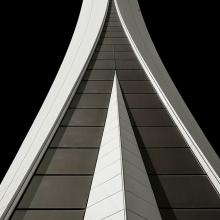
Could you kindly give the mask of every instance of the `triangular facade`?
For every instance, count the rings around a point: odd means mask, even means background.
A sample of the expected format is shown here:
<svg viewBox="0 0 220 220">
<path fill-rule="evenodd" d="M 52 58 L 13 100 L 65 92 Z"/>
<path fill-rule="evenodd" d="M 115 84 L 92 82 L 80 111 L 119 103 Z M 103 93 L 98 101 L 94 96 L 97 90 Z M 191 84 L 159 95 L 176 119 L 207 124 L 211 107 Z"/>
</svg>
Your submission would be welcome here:
<svg viewBox="0 0 220 220">
<path fill-rule="evenodd" d="M 220 219 L 220 186 L 219 182 L 220 166 L 219 159 L 215 153 L 188 110 L 171 81 L 154 48 L 143 22 L 136 0 L 98 0 L 90 1 L 84 0 L 78 25 L 61 68 L 44 104 L 31 129 L 3 181 L 0 187 L 0 213 L 1 219 L 23 220 L 49 219 L 76 220 L 99 220 L 103 219 L 120 220 L 162 220 Z"/>
</svg>

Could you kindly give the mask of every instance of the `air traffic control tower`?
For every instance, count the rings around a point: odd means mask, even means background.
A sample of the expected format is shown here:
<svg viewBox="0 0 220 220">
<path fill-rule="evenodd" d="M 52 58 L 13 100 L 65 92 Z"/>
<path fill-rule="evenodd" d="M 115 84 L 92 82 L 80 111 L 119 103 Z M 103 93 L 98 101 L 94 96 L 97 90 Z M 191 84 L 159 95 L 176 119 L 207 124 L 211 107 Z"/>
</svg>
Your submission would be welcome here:
<svg viewBox="0 0 220 220">
<path fill-rule="evenodd" d="M 0 186 L 0 218 L 16 220 L 158 220 L 220 220 L 220 163 L 219 159 L 191 114 L 171 80 L 157 53 L 144 23 L 137 0 L 84 0 L 76 28 L 65 57 L 54 82 L 34 122 Z"/>
</svg>

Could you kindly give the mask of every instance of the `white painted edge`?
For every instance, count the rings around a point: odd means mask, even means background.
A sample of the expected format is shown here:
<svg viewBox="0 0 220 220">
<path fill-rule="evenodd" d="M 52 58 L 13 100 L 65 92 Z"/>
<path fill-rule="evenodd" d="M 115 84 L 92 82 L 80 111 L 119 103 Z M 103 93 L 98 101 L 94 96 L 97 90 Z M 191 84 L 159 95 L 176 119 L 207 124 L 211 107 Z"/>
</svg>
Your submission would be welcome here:
<svg viewBox="0 0 220 220">
<path fill-rule="evenodd" d="M 29 180 L 43 155 L 65 112 L 81 80 L 99 38 L 104 22 L 108 6 L 108 0 L 84 0 L 82 6 L 77 24 L 69 46 L 63 61 L 55 79 L 40 110 L 11 165 L 6 174 L 0 186 L 0 219 L 8 219 Z"/>
<path fill-rule="evenodd" d="M 119 100 L 119 92 L 122 98 L 123 99 L 120 88 L 119 83 L 117 77 L 116 71 L 115 70 L 114 83 L 116 96 L 117 104 L 117 118 L 119 125 L 119 141 L 121 153 L 120 157 L 121 171 L 122 185 L 123 197 L 124 213 L 124 219 L 127 220 L 128 220 L 127 213 L 127 208 L 125 194 L 125 187 L 124 170 L 123 164 L 122 151 L 121 135 L 120 120 L 119 103 L 121 101 L 122 101 L 124 105 L 124 100 Z"/>
<path fill-rule="evenodd" d="M 220 161 L 204 134 L 187 107 L 169 76 L 158 55 L 148 32 L 143 20 L 137 0 L 114 0 L 116 8 L 118 14 L 124 30 L 133 49 L 138 59 L 156 91 L 181 133 L 196 157 L 202 167 L 207 174 L 218 193 L 220 193 Z M 145 39 L 145 49 L 137 46 L 140 41 L 144 41 L 143 35 Z M 135 34 L 128 29 L 128 25 L 130 27 L 133 25 L 132 31 L 136 28 L 137 33 Z M 155 64 L 161 67 L 158 69 L 152 65 Z M 137 23 L 141 25 L 141 29 L 138 29 Z M 147 60 L 151 62 L 151 66 L 148 65 Z M 150 48 L 148 52 L 147 46 Z M 125 20 L 125 17 L 130 19 Z M 152 68 L 155 71 L 151 71 Z M 131 36 L 135 36 L 135 38 Z"/>
</svg>

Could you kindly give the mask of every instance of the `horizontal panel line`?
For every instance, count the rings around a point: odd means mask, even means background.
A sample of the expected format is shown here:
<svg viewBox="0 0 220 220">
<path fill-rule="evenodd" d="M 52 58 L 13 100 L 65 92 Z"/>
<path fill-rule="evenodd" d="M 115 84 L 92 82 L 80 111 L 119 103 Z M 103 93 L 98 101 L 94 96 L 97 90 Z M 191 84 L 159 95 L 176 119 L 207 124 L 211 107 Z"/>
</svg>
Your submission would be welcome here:
<svg viewBox="0 0 220 220">
<path fill-rule="evenodd" d="M 107 16 L 112 15 L 117 15 L 118 16 L 117 12 L 115 11 L 112 12 L 110 8 L 110 11 L 107 12 Z"/>
<path fill-rule="evenodd" d="M 85 82 L 90 81 L 113 81 L 113 79 L 84 79 L 81 81 L 87 81 Z"/>
<path fill-rule="evenodd" d="M 158 94 L 156 93 L 151 93 L 153 92 L 145 93 L 133 93 L 123 92 L 123 94 L 135 94 L 133 95 L 137 94 L 135 95 L 140 94 L 138 95 L 145 94 Z"/>
<path fill-rule="evenodd" d="M 106 17 L 106 19 L 113 18 L 118 18 L 119 19 L 118 15 L 116 14 L 107 14 Z"/>
<path fill-rule="evenodd" d="M 103 43 L 102 41 L 102 44 L 97 44 L 100 45 L 112 45 L 116 46 L 119 45 L 119 44 L 113 43 Z M 125 44 L 120 44 L 121 45 L 131 45 L 128 43 L 123 43 Z M 116 52 L 117 52 L 117 51 L 116 50 Z"/>
<path fill-rule="evenodd" d="M 103 27 L 104 28 L 110 28 L 108 27 L 112 28 L 110 27 L 114 28 L 118 28 L 123 29 L 120 22 L 118 21 L 106 21 L 106 22 Z M 127 39 L 126 36 L 125 38 Z"/>
<path fill-rule="evenodd" d="M 26 211 L 31 210 L 35 211 L 36 209 L 36 211 L 45 210 L 49 210 L 47 211 L 54 210 L 85 210 L 85 208 L 17 208 L 15 209 L 19 211 L 28 210 Z"/>
<path fill-rule="evenodd" d="M 108 32 L 106 31 L 111 32 L 123 32 L 124 33 L 123 29 L 121 30 L 109 30 L 108 31 L 109 27 L 104 27 L 103 32 Z M 96 44 L 99 45 L 101 44 Z M 118 43 L 117 45 L 119 45 Z"/>
<path fill-rule="evenodd" d="M 104 22 L 108 22 L 110 17 L 111 16 L 106 16 L 106 21 Z M 120 18 L 119 20 L 118 16 L 116 20 L 119 22 L 120 22 Z"/>
<path fill-rule="evenodd" d="M 140 81 L 149 81 L 149 79 L 134 79 L 136 80 L 130 79 L 120 79 L 122 80 L 119 79 L 120 82 L 124 82 L 123 81 L 127 82 L 132 81 L 132 82 L 135 81 L 139 82 Z M 117 77 L 120 78 L 120 76 Z M 119 72 L 119 74 L 120 74 L 120 73 Z"/>
<path fill-rule="evenodd" d="M 179 148 L 183 149 L 184 148 L 189 149 L 189 147 L 187 146 L 181 147 L 183 146 L 175 147 L 164 147 L 160 146 L 162 147 L 139 147 L 139 149 L 164 149 L 169 148 L 170 149 L 175 148 Z"/>
<path fill-rule="evenodd" d="M 109 109 L 106 107 L 101 108 L 97 108 L 93 107 L 95 108 L 89 107 L 81 107 L 77 108 L 73 107 L 69 107 L 68 109 Z"/>
<path fill-rule="evenodd" d="M 166 175 L 171 176 L 207 176 L 207 174 L 203 173 L 205 174 L 198 173 L 200 174 L 180 174 L 182 173 L 178 174 L 152 174 L 148 173 L 149 177 L 152 176 L 162 176 Z"/>
<path fill-rule="evenodd" d="M 119 19 L 118 15 L 115 13 L 113 14 L 111 13 L 106 15 L 106 19 L 111 18 L 118 18 Z"/>
<path fill-rule="evenodd" d="M 157 93 L 156 92 L 152 93 L 153 92 L 149 93 L 151 92 L 147 93 L 135 93 L 136 92 L 127 93 L 123 92 L 123 91 L 122 89 L 122 93 L 126 95 L 126 94 L 133 95 L 142 95 L 143 94 L 143 95 L 147 94 L 151 94 L 157 96 Z M 126 97 L 125 98 L 126 100 Z"/>
<path fill-rule="evenodd" d="M 101 69 L 99 68 L 88 68 L 88 70 L 114 70 L 116 69 L 112 67 L 112 68 Z"/>
<path fill-rule="evenodd" d="M 117 18 L 112 18 L 110 19 L 106 19 L 107 24 L 108 23 L 111 22 L 115 22 L 119 23 L 121 21 Z M 106 27 L 105 25 L 104 27 Z"/>
<path fill-rule="evenodd" d="M 93 174 L 63 174 L 59 173 L 55 174 L 49 174 L 51 173 L 47 174 L 36 173 L 35 176 L 93 176 Z"/>
<path fill-rule="evenodd" d="M 146 147 L 148 148 L 144 147 L 138 147 L 141 149 L 145 149 L 143 150 L 148 149 L 167 149 L 165 148 L 172 149 L 185 149 L 183 148 L 188 149 L 189 149 L 188 145 L 187 147 Z"/>
<path fill-rule="evenodd" d="M 113 60 L 119 61 L 117 60 L 122 61 L 136 61 L 136 58 L 125 58 L 127 59 L 121 58 L 113 58 L 115 59 L 109 58 L 110 59 L 103 58 L 105 59 L 99 58 L 92 58 L 93 62 L 95 60 L 101 61 L 99 60 L 103 61 L 107 61 L 110 60 L 115 61 Z"/>
<path fill-rule="evenodd" d="M 84 150 L 89 149 L 98 149 L 101 147 L 49 147 L 49 149 L 83 149 L 81 150 L 86 149 Z"/>
<path fill-rule="evenodd" d="M 166 128 L 175 127 L 177 126 L 173 125 L 164 125 L 162 126 L 158 125 L 154 126 L 156 125 L 150 125 L 140 126 L 132 124 L 132 127 L 137 127 L 137 128 L 141 127 L 139 128 L 146 127 L 166 127 L 164 128 L 168 127 Z"/>
<path fill-rule="evenodd" d="M 115 12 L 109 12 L 111 13 L 107 13 L 106 18 L 111 17 L 115 17 L 119 18 L 117 13 Z M 122 27 L 122 26 L 121 25 L 121 27 Z"/>
<path fill-rule="evenodd" d="M 89 81 L 113 81 L 113 79 L 91 79 L 93 80 L 87 79 L 83 79 L 81 80 L 86 82 Z M 102 71 L 106 69 L 97 69 Z M 105 76 L 105 73 L 103 73 L 103 76 Z M 113 71 L 114 71 L 114 70 L 113 69 Z M 88 75 L 88 77 L 89 77 L 89 76 Z"/>
<path fill-rule="evenodd" d="M 143 80 L 140 79 L 139 80 L 134 79 L 134 80 L 121 80 L 119 79 L 119 82 L 122 82 L 125 81 L 126 82 L 126 81 L 140 82 L 140 81 L 144 81 L 145 82 L 145 81 L 149 81 L 149 79 L 143 79 Z M 120 73 L 119 73 L 120 74 Z M 119 78 L 120 78 L 120 77 Z"/>
<path fill-rule="evenodd" d="M 73 110 L 76 109 L 74 110 L 80 109 L 84 109 L 85 110 L 86 109 L 91 110 L 89 109 L 95 110 L 104 109 L 108 109 L 106 108 L 81 108 L 69 107 L 67 110 L 70 108 Z"/>
<path fill-rule="evenodd" d="M 111 94 L 111 92 L 78 92 L 75 94 Z M 95 81 L 94 79 L 93 81 Z M 103 81 L 104 81 L 104 80 L 103 79 Z"/>
<path fill-rule="evenodd" d="M 103 32 L 109 32 L 109 33 L 113 32 L 124 33 L 124 31 L 123 30 L 111 31 L 107 30 L 103 30 Z"/>
<path fill-rule="evenodd" d="M 78 92 L 75 94 L 111 94 L 110 92 L 106 93 L 108 92 L 96 92 L 92 93 L 90 92 L 86 92 L 82 93 Z M 94 79 L 94 81 L 95 81 L 95 80 Z M 97 80 L 96 79 L 96 81 L 97 81 Z"/>
<path fill-rule="evenodd" d="M 177 208 L 167 207 L 159 207 L 160 210 L 220 210 L 220 207 L 194 207 L 196 208 L 186 207 Z"/>
<path fill-rule="evenodd" d="M 103 126 L 89 126 L 85 125 L 87 126 L 79 125 L 81 126 L 68 125 L 61 125 L 58 127 L 105 127 Z"/>
<path fill-rule="evenodd" d="M 112 52 L 113 51 L 113 47 L 112 49 L 103 49 L 105 48 L 99 49 L 99 48 L 94 51 L 96 52 Z M 114 50 L 117 52 L 131 52 L 133 51 L 129 48 L 126 50 Z"/>
<path fill-rule="evenodd" d="M 123 38 L 125 37 L 117 36 L 106 36 L 103 38 L 115 38 L 113 39 L 118 38 Z M 107 32 L 107 31 L 106 30 L 106 32 Z M 108 30 L 108 32 L 109 32 L 109 31 Z"/>
<path fill-rule="evenodd" d="M 179 176 L 184 175 L 194 176 L 203 175 L 201 176 L 205 175 L 206 177 L 206 174 L 198 173 L 155 173 L 147 172 L 149 176 L 158 176 L 169 175 L 167 176 L 175 175 L 173 176 L 177 175 L 181 175 Z"/>
<path fill-rule="evenodd" d="M 150 107 L 146 108 L 127 108 L 133 110 L 138 109 L 136 110 L 141 109 L 165 109 L 165 107 L 160 107 L 156 108 L 152 107 L 153 108 Z"/>
<path fill-rule="evenodd" d="M 115 47 L 119 46 L 130 45 L 130 44 L 113 44 Z M 107 45 L 106 44 L 97 44 L 97 46 Z M 126 51 L 117 51 L 117 50 L 115 52 L 126 52 Z M 133 49 L 131 47 L 129 49 L 130 49 L 130 51 L 132 51 L 133 52 Z M 113 32 L 119 32 L 119 31 L 113 31 Z M 112 46 L 112 44 L 108 44 Z M 121 32 L 121 31 L 120 32 Z"/>
<path fill-rule="evenodd" d="M 108 30 L 108 28 L 105 28 L 107 29 L 103 31 L 101 35 L 101 38 L 99 39 L 110 38 L 115 38 L 113 39 L 118 38 L 122 38 L 127 40 L 127 39 L 124 32 L 122 30 L 114 31 Z M 119 34 L 115 35 L 113 34 L 117 32 L 117 33 Z M 113 35 L 113 36 L 111 35 L 112 33 Z"/>
<path fill-rule="evenodd" d="M 116 70 L 144 70 L 141 68 L 127 68 L 129 69 L 121 68 L 117 67 Z"/>
<path fill-rule="evenodd" d="M 137 67 L 139 68 L 132 68 L 124 69 L 126 68 L 117 67 L 117 64 L 116 67 L 108 68 L 110 69 L 96 68 L 90 68 L 87 70 L 142 70 L 144 69 Z M 108 81 L 107 79 L 106 81 Z"/>
<path fill-rule="evenodd" d="M 202 212 L 203 209 L 207 210 L 211 209 L 209 210 L 217 210 L 215 209 L 220 210 L 220 208 L 212 207 L 214 208 L 159 208 L 162 210 L 196 210 L 200 211 L 201 210 Z"/>
<path fill-rule="evenodd" d="M 113 22 L 115 22 L 121 25 L 121 24 L 120 20 L 116 21 Z M 106 19 L 105 24 L 108 23 L 108 19 L 107 21 Z"/>
</svg>

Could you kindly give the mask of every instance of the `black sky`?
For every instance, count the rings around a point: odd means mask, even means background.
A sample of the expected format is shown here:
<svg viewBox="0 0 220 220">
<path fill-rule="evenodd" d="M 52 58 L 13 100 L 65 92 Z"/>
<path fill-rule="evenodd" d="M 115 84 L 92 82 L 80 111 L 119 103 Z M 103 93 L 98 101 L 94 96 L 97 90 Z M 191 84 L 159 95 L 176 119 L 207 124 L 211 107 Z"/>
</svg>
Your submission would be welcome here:
<svg viewBox="0 0 220 220">
<path fill-rule="evenodd" d="M 5 14 L 2 19 L 1 40 L 1 102 L 2 118 L 0 162 L 0 180 L 3 177 L 27 133 L 55 77 L 66 51 L 75 27 L 81 7 L 81 0 L 71 1 L 36 1 L 8 3 L 4 8 Z M 219 83 L 218 79 L 219 71 L 219 46 L 218 23 L 217 6 L 209 2 L 196 4 L 192 5 L 190 1 L 172 3 L 168 1 L 155 1 L 139 0 L 141 10 L 153 41 L 163 62 L 180 93 L 204 132 L 216 151 L 220 151 L 217 127 L 219 123 L 218 113 L 219 91 Z"/>
</svg>

